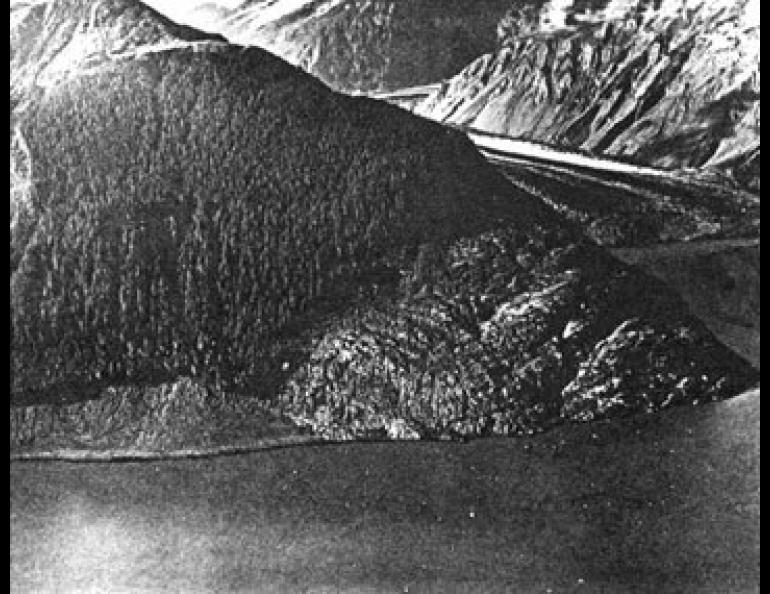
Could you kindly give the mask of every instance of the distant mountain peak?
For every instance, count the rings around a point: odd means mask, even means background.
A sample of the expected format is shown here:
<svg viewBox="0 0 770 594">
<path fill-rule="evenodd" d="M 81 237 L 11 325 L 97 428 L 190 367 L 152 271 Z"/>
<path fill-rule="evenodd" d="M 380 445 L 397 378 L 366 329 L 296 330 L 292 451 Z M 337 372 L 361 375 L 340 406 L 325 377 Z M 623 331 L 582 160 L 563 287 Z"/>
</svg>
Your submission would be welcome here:
<svg viewBox="0 0 770 594">
<path fill-rule="evenodd" d="M 377 91 L 433 82 L 452 75 L 473 58 L 495 48 L 497 23 L 510 6 L 510 0 L 443 0 L 439 3 L 420 0 L 200 0 L 182 5 L 170 0 L 148 0 L 149 4 L 179 21 L 205 30 L 216 31 L 235 43 L 263 47 L 316 76 L 334 88 L 343 91 Z"/>
<path fill-rule="evenodd" d="M 11 98 L 19 97 L 36 86 L 49 86 L 59 79 L 99 60 L 134 51 L 146 51 L 151 48 L 171 44 L 183 44 L 199 41 L 226 41 L 223 37 L 201 32 L 187 26 L 178 25 L 167 17 L 137 0 L 14 0 L 10 4 Z"/>
<path fill-rule="evenodd" d="M 622 157 L 665 168 L 694 167 L 722 167 L 729 163 L 759 165 L 746 155 L 758 154 L 760 99 L 759 56 L 759 0 L 664 0 L 660 2 L 618 0 L 586 3 L 549 2 L 539 11 L 512 10 L 499 24 L 500 48 L 478 58 L 415 105 L 418 114 L 441 121 L 469 126 L 491 132 Z M 558 4 L 565 18 L 549 16 Z"/>
<path fill-rule="evenodd" d="M 11 231 L 18 229 L 24 212 L 29 211 L 32 198 L 32 156 L 17 122 L 26 108 L 50 88 L 70 77 L 79 75 L 119 58 L 174 47 L 183 47 L 198 42 L 226 42 L 223 37 L 201 32 L 187 26 L 178 25 L 153 9 L 136 0 L 12 0 L 10 4 L 10 94 L 11 104 L 10 123 Z"/>
</svg>

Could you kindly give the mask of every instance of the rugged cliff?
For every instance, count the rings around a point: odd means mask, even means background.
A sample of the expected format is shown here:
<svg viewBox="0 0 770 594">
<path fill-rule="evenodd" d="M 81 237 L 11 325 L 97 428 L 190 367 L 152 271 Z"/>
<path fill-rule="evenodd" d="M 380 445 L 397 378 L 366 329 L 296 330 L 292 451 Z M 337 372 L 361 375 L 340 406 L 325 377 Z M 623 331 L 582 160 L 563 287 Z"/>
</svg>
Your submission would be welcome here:
<svg viewBox="0 0 770 594">
<path fill-rule="evenodd" d="M 117 0 L 113 2 L 92 2 L 88 0 L 47 1 L 23 0 L 12 0 L 10 6 L 10 85 L 12 108 L 26 95 L 37 88 L 50 86 L 68 75 L 74 75 L 110 56 L 128 52 L 140 52 L 171 44 L 177 46 L 196 41 L 226 41 L 222 36 L 202 32 L 173 22 L 144 4 L 131 0 Z"/>
<path fill-rule="evenodd" d="M 513 9 L 500 25 L 500 48 L 475 60 L 456 76 L 449 79 L 416 106 L 416 113 L 436 119 L 509 135 L 612 155 L 666 168 L 691 167 L 720 168 L 734 173 L 742 183 L 758 188 L 760 148 L 759 0 L 700 0 L 652 2 L 641 0 L 620 2 L 549 3 L 539 10 Z"/>
<path fill-rule="evenodd" d="M 510 5 L 510 0 L 443 0 L 439 2 L 419 0 L 296 0 L 277 2 L 262 0 L 248 0 L 237 2 L 203 2 L 181 5 L 163 0 L 150 0 L 152 4 L 180 21 L 221 33 L 234 42 L 262 46 L 323 80 L 336 89 L 346 91 L 379 91 L 435 82 L 454 74 L 476 57 L 495 48 L 497 23 Z"/>
</svg>

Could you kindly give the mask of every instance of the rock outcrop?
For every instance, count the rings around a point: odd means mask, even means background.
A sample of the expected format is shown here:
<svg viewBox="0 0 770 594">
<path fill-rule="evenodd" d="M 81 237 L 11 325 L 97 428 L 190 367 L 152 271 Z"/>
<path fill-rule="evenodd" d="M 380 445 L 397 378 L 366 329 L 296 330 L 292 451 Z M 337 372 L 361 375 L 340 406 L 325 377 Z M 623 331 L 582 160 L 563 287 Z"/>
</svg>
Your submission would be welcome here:
<svg viewBox="0 0 770 594">
<path fill-rule="evenodd" d="M 575 3 L 562 19 L 547 20 L 557 2 L 548 3 L 540 10 L 515 10 L 501 24 L 500 48 L 475 60 L 456 76 L 449 79 L 416 106 L 415 112 L 430 118 L 508 135 L 610 155 L 664 168 L 713 168 L 730 172 L 745 185 L 758 190 L 760 145 L 759 0 L 667 1 L 656 3 L 643 1 Z"/>
<path fill-rule="evenodd" d="M 659 410 L 673 405 L 718 399 L 747 387 L 757 377 L 739 357 L 724 350 L 703 324 L 691 317 L 676 294 L 653 278 L 619 264 L 603 251 L 552 230 L 533 228 L 524 237 L 509 230 L 497 230 L 455 243 L 438 260 L 443 264 L 418 282 L 418 292 L 407 291 L 401 301 L 374 304 L 351 316 L 317 340 L 307 363 L 290 378 L 282 395 L 283 407 L 296 423 L 335 440 L 393 436 L 408 439 L 537 433 L 559 422 L 588 420 Z"/>
<path fill-rule="evenodd" d="M 220 33 L 233 42 L 261 46 L 320 78 L 335 89 L 350 92 L 382 91 L 436 82 L 453 75 L 477 56 L 495 48 L 497 23 L 510 5 L 510 0 L 444 0 L 437 2 L 418 0 L 293 0 L 286 2 L 247 0 L 233 3 L 211 2 L 175 3 L 161 0 L 149 2 L 179 21 Z"/>
<path fill-rule="evenodd" d="M 127 53 L 138 53 L 172 45 L 177 46 L 204 41 L 226 42 L 222 36 L 206 33 L 175 23 L 137 0 L 115 0 L 107 1 L 73 0 L 58 1 L 12 0 L 10 6 L 10 90 L 12 109 L 17 108 L 29 93 L 51 86 L 68 75 L 77 75 L 85 69 L 96 66 L 105 59 Z"/>
</svg>

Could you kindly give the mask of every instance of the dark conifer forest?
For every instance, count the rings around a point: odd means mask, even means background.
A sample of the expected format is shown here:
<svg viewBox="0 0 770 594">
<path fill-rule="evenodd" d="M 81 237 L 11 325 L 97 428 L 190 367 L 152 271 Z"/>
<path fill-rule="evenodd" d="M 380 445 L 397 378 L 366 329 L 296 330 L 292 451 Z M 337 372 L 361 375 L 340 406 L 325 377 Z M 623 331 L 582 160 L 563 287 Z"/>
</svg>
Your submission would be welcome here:
<svg viewBox="0 0 770 594">
<path fill-rule="evenodd" d="M 13 345 L 13 393 L 18 396 L 55 390 L 92 392 L 111 382 L 155 381 L 183 374 L 204 375 L 242 388 L 263 374 L 260 360 L 272 337 L 296 315 L 326 299 L 341 307 L 366 277 L 398 278 L 398 269 L 423 242 L 443 242 L 488 228 L 499 221 L 526 223 L 544 214 L 534 200 L 520 196 L 516 210 L 510 205 L 510 191 L 458 134 L 409 116 L 385 104 L 333 95 L 321 84 L 265 52 L 232 48 L 225 51 L 165 52 L 105 67 L 55 88 L 27 113 L 21 127 L 35 157 L 34 224 L 17 234 L 11 246 Z"/>
</svg>

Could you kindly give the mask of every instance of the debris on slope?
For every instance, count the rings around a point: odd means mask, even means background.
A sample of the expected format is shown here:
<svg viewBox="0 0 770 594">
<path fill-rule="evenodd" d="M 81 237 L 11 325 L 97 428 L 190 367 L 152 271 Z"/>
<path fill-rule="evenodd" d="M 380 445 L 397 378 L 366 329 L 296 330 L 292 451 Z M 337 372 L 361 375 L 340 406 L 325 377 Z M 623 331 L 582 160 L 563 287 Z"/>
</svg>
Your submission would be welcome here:
<svg viewBox="0 0 770 594">
<path fill-rule="evenodd" d="M 667 406 L 730 397 L 758 380 L 750 366 L 719 344 L 702 324 L 691 317 L 678 297 L 653 279 L 626 268 L 588 244 L 574 243 L 554 232 L 533 229 L 522 244 L 516 234 L 502 229 L 453 244 L 438 275 L 397 303 L 377 304 L 319 339 L 309 360 L 289 381 L 282 397 L 293 421 L 331 439 L 352 439 L 368 437 L 433 438 L 448 436 L 506 435 L 537 432 L 565 420 L 589 420 L 606 416 L 658 410 Z"/>
<path fill-rule="evenodd" d="M 760 196 L 754 192 L 742 190 L 724 179 L 712 180 L 681 173 L 675 176 L 614 174 L 605 172 L 595 174 L 574 168 L 492 160 L 498 168 L 513 185 L 538 197 L 566 219 L 580 226 L 589 237 L 601 245 L 611 247 L 628 247 L 714 239 L 758 237 L 761 229 Z"/>
<path fill-rule="evenodd" d="M 728 241 L 656 246 L 648 248 L 613 250 L 613 254 L 623 262 L 636 265 L 669 285 L 684 298 L 692 312 L 704 322 L 719 340 L 760 369 L 760 342 L 761 332 L 760 321 L 761 299 L 760 295 L 761 275 L 760 240 L 752 241 Z"/>
</svg>

